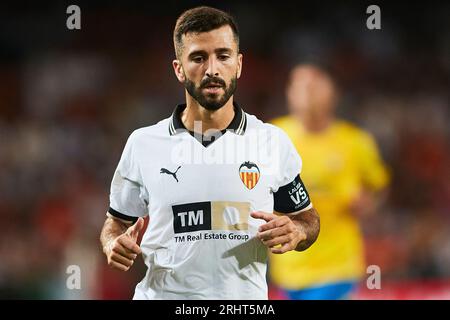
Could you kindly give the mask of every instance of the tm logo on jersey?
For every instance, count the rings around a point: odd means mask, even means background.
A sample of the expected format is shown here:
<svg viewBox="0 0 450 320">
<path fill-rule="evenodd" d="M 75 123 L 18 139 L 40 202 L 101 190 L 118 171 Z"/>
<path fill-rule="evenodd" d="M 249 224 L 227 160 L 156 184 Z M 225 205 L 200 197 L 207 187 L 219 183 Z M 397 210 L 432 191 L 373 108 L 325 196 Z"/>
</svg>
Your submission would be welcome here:
<svg viewBox="0 0 450 320">
<path fill-rule="evenodd" d="M 248 230 L 248 221 L 250 209 L 250 203 L 246 202 L 214 201 L 209 202 L 201 202 L 176 205 L 172 206 L 174 218 L 173 222 L 174 232 L 179 233 L 190 232 L 202 230 L 228 230 L 237 231 Z"/>
</svg>

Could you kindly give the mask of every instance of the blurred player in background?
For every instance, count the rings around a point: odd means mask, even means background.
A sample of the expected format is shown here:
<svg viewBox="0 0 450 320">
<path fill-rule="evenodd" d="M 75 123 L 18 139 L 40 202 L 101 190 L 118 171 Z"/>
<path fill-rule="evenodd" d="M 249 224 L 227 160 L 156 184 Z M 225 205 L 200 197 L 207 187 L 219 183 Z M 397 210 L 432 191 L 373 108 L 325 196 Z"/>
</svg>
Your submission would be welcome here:
<svg viewBox="0 0 450 320">
<path fill-rule="evenodd" d="M 283 297 L 290 299 L 347 299 L 365 272 L 363 240 L 358 221 L 360 217 L 374 212 L 382 191 L 388 185 L 388 174 L 378 152 L 376 144 L 370 134 L 347 122 L 335 118 L 335 108 L 337 100 L 337 91 L 332 79 L 324 70 L 312 65 L 298 65 L 292 70 L 286 92 L 290 115 L 275 119 L 273 123 L 285 130 L 302 156 L 304 167 L 302 177 L 308 186 L 311 198 L 321 216 L 322 231 L 316 243 L 306 252 L 289 252 L 283 255 L 271 255 L 270 273 L 272 282 L 282 290 Z"/>
</svg>

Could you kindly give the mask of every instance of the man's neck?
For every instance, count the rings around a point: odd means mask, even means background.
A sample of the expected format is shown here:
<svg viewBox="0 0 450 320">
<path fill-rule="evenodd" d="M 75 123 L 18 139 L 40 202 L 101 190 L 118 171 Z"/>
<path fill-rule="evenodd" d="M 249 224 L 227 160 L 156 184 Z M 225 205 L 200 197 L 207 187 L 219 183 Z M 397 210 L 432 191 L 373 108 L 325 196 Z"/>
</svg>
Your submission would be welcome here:
<svg viewBox="0 0 450 320">
<path fill-rule="evenodd" d="M 223 107 L 215 111 L 208 110 L 203 107 L 194 99 L 187 93 L 186 102 L 186 106 L 181 115 L 181 121 L 187 130 L 204 134 L 208 130 L 216 130 L 220 131 L 226 129 L 232 121 L 235 115 L 233 103 L 233 97 L 231 97 Z M 201 126 L 197 123 L 194 122 L 200 122 Z"/>
</svg>

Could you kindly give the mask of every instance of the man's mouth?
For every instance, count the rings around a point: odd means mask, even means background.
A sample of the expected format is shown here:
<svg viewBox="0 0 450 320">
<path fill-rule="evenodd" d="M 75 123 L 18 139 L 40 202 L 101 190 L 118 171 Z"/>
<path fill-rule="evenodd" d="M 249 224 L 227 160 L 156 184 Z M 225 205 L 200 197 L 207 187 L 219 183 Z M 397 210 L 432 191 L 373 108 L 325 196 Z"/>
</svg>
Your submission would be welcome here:
<svg viewBox="0 0 450 320">
<path fill-rule="evenodd" d="M 222 86 L 221 84 L 217 83 L 210 83 L 207 85 L 203 87 L 206 88 L 221 88 Z"/>
<path fill-rule="evenodd" d="M 218 93 L 221 88 L 223 88 L 224 87 L 220 84 L 216 83 L 211 83 L 207 85 L 202 88 L 209 93 L 213 94 L 214 93 Z"/>
</svg>

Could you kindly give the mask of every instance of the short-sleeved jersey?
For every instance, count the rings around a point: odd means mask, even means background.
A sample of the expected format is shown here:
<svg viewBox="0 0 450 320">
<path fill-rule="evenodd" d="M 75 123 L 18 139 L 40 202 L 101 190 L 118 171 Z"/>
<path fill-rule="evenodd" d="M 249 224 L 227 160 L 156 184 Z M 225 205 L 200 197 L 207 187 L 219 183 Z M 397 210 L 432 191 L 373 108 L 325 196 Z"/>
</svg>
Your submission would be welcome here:
<svg viewBox="0 0 450 320">
<path fill-rule="evenodd" d="M 273 212 L 274 207 L 284 214 L 296 214 L 311 207 L 308 195 L 299 177 L 302 165 L 301 158 L 285 133 L 273 125 L 264 123 L 253 116 L 246 113 L 235 104 L 235 116 L 229 127 L 218 136 L 206 142 L 184 128 L 179 116 L 186 105 L 178 105 L 172 116 L 154 125 L 136 130 L 129 137 L 112 181 L 108 214 L 126 220 L 133 220 L 149 214 L 149 225 L 142 239 L 141 248 L 148 270 L 144 278 L 136 287 L 134 299 L 267 299 L 266 270 L 267 248 L 255 237 L 259 226 L 266 222 L 251 217 L 250 213 L 256 211 Z"/>
<path fill-rule="evenodd" d="M 301 123 L 291 116 L 287 116 L 276 119 L 272 123 L 278 126 L 286 132 L 302 156 L 303 164 L 305 169 L 302 174 L 302 179 L 308 187 L 309 194 L 321 218 L 321 229 L 319 237 L 313 246 L 304 252 L 288 252 L 282 255 L 271 255 L 271 278 L 277 285 L 290 289 L 299 289 L 312 286 L 317 286 L 325 283 L 359 279 L 365 272 L 363 241 L 358 222 L 356 218 L 350 209 L 352 203 L 363 189 L 374 191 L 380 190 L 387 185 L 389 178 L 387 170 L 380 156 L 375 142 L 370 134 L 345 121 L 338 120 L 334 122 L 324 132 L 316 133 L 311 133 L 305 130 Z"/>
</svg>

